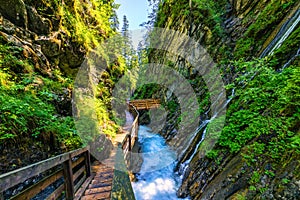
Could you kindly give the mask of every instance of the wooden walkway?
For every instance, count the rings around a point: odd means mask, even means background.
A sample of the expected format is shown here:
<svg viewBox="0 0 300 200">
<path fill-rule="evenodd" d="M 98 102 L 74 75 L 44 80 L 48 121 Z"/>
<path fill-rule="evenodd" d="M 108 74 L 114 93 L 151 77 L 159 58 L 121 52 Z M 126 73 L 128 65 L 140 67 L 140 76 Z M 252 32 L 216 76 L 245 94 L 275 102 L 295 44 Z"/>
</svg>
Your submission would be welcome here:
<svg viewBox="0 0 300 200">
<path fill-rule="evenodd" d="M 93 164 L 92 169 L 93 179 L 89 184 L 82 197 L 81 196 L 81 200 L 107 200 L 111 199 L 112 184 L 113 182 L 114 168 L 111 167 L 99 162 L 100 161 L 97 161 Z"/>
<path fill-rule="evenodd" d="M 134 199 L 134 195 L 131 186 L 130 180 L 128 174 L 124 173 L 116 172 L 116 165 L 119 171 L 122 165 L 122 172 L 126 172 L 129 161 L 126 161 L 137 138 L 138 130 L 138 112 L 133 108 L 132 112 L 136 112 L 134 119 L 128 111 L 126 114 L 126 119 L 127 123 L 124 125 L 122 133 L 117 135 L 113 142 L 114 149 L 112 151 L 109 158 L 101 162 L 97 161 L 91 163 L 90 152 L 89 147 L 78 149 L 22 168 L 5 174 L 0 175 L 0 200 L 8 199 L 4 194 L 6 190 L 18 188 L 18 185 L 34 177 L 43 173 L 49 172 L 49 170 L 58 170 L 39 181 L 25 190 L 19 191 L 16 195 L 8 198 L 11 199 L 28 200 L 39 195 L 44 190 L 59 180 L 63 180 L 63 182 L 50 194 L 42 199 L 52 200 L 57 199 L 63 194 L 67 200 L 71 199 L 78 200 L 80 199 L 85 200 L 97 200 L 119 199 L 120 195 L 125 198 L 130 195 L 130 199 Z M 123 188 L 127 184 L 128 187 Z"/>
<path fill-rule="evenodd" d="M 109 158 L 101 162 L 95 161 L 92 166 L 92 179 L 80 200 L 108 200 L 112 199 L 111 194 L 112 196 L 112 190 L 114 171 L 115 170 L 116 156 L 118 145 L 120 144 L 125 147 L 130 142 L 126 141 L 129 131 L 133 124 L 133 117 L 128 113 L 126 113 L 126 124 L 123 128 L 123 133 L 117 135 L 113 142 L 114 148 L 111 153 Z M 129 149 L 124 148 L 125 152 Z M 126 153 L 125 156 L 126 158 Z"/>
<path fill-rule="evenodd" d="M 133 100 L 129 101 L 129 105 L 133 106 L 138 110 L 148 109 L 157 108 L 160 106 L 160 100 L 158 99 L 142 99 L 140 100 Z"/>
<path fill-rule="evenodd" d="M 117 149 L 121 145 L 125 154 L 126 159 L 127 153 L 132 149 L 130 149 L 134 144 L 135 141 L 131 141 L 132 137 L 128 137 L 128 135 L 132 135 L 131 132 L 134 131 L 133 134 L 137 134 L 137 131 L 133 130 L 133 128 L 137 127 L 137 115 L 136 120 L 128 111 L 124 111 L 126 112 L 126 122 L 122 130 L 122 134 L 118 134 L 115 139 L 114 137 L 113 144 L 114 148 L 111 153 L 109 158 L 101 162 L 97 161 L 93 163 L 92 168 L 92 176 L 93 176 L 92 180 L 80 200 L 108 200 L 112 199 L 112 189 L 114 172 L 116 163 L 116 159 Z"/>
</svg>

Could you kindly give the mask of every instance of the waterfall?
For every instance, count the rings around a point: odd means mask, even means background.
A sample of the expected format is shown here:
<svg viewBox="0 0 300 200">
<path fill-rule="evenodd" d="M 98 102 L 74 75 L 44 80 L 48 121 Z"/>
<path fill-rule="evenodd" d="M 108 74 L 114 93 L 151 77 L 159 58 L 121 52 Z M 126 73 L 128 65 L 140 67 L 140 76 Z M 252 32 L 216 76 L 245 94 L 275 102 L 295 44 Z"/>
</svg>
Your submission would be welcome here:
<svg viewBox="0 0 300 200">
<path fill-rule="evenodd" d="M 288 37 L 291 34 L 298 24 L 300 20 L 300 9 L 298 9 L 294 15 L 288 20 L 285 22 L 273 40 L 266 48 L 262 53 L 260 56 L 260 58 L 262 58 L 268 55 L 272 55 L 276 49 L 278 49 L 282 44 Z"/>
<path fill-rule="evenodd" d="M 288 60 L 289 61 L 285 63 L 281 70 L 281 71 L 290 65 L 296 58 L 297 57 L 300 55 L 300 47 L 297 52 L 292 58 Z"/>
<path fill-rule="evenodd" d="M 228 99 L 227 100 L 219 110 L 208 120 L 204 120 L 201 124 L 197 129 L 193 135 L 193 139 L 192 140 L 196 137 L 196 134 L 200 134 L 198 132 L 205 127 L 205 128 L 202 133 L 202 136 L 200 140 L 194 149 L 193 153 L 189 156 L 187 160 L 182 163 L 177 163 L 179 164 L 178 168 L 178 172 L 180 175 L 181 179 L 182 179 L 187 169 L 189 164 L 198 151 L 198 149 L 201 144 L 204 140 L 206 135 L 207 127 L 208 124 L 217 117 L 220 112 L 224 109 L 226 109 L 227 106 L 235 96 L 235 91 L 233 87 L 232 92 L 230 98 Z M 192 142 L 191 140 L 190 145 Z M 185 152 L 187 150 L 186 148 Z"/>
<path fill-rule="evenodd" d="M 174 167 L 176 163 L 176 154 L 166 143 L 165 139 L 161 135 L 152 132 L 150 128 L 143 126 L 139 126 L 139 141 L 141 145 L 141 149 L 143 153 L 143 163 L 141 169 L 136 176 L 136 182 L 132 182 L 132 186 L 137 200 L 146 200 L 155 199 L 166 200 L 173 199 L 171 200 L 179 199 L 176 194 L 181 182 L 180 176 L 174 172 Z"/>
</svg>

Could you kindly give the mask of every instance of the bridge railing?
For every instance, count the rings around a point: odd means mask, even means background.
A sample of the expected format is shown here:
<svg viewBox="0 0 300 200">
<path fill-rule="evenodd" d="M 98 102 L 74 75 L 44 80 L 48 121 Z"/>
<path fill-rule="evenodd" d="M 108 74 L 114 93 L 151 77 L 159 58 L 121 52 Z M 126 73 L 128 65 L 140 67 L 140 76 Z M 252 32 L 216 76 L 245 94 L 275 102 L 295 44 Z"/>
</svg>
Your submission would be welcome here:
<svg viewBox="0 0 300 200">
<path fill-rule="evenodd" d="M 137 99 L 135 100 L 131 100 L 129 101 L 129 105 L 134 106 L 137 110 L 141 110 L 146 109 L 156 108 L 160 107 L 161 101 L 160 103 L 160 99 Z"/>
<path fill-rule="evenodd" d="M 132 149 L 134 145 L 138 138 L 138 127 L 139 129 L 138 122 L 139 114 L 137 110 L 134 106 L 130 105 L 129 109 L 131 113 L 135 117 L 133 122 L 130 128 L 128 133 L 125 137 L 122 143 L 122 147 L 124 155 L 124 158 L 127 166 L 130 166 L 130 157 Z"/>
<path fill-rule="evenodd" d="M 18 185 L 39 175 L 46 172 L 52 173 L 23 191 L 17 191 L 17 194 L 8 198 L 13 199 L 23 200 L 30 199 L 40 194 L 39 193 L 55 183 L 58 182 L 58 186 L 54 189 L 52 189 L 51 193 L 46 197 L 41 197 L 44 199 L 56 199 L 64 193 L 66 199 L 80 199 L 85 189 L 88 185 L 92 178 L 91 173 L 91 164 L 89 148 L 87 147 L 56 156 L 40 162 L 15 170 L 2 175 L 0 175 L 0 200 L 4 199 L 4 192 L 9 189 L 11 189 Z"/>
</svg>

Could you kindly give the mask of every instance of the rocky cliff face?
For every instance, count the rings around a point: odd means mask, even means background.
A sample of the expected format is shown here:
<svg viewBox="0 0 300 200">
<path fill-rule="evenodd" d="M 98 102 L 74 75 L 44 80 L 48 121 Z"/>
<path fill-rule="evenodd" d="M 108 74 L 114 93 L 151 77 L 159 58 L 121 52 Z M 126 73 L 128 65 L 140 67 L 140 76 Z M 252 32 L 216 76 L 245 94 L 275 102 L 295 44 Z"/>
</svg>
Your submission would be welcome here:
<svg viewBox="0 0 300 200">
<path fill-rule="evenodd" d="M 14 1 L 2 1 L 0 6 L 1 20 L 1 35 L 6 41 L 24 49 L 24 55 L 27 57 L 32 57 L 38 70 L 45 74 L 50 73 L 50 68 L 57 66 L 69 73 L 75 73 L 74 69 L 79 67 L 83 61 L 85 53 L 84 47 L 77 42 L 62 29 L 63 17 L 59 15 L 57 6 L 51 7 L 47 1 L 37 1 L 39 2 L 29 1 L 16 0 Z"/>
<path fill-rule="evenodd" d="M 212 133 L 220 137 L 216 146 L 208 152 L 203 151 L 209 144 L 204 142 L 196 149 L 196 144 L 200 141 L 204 128 L 199 131 L 184 156 L 179 158 L 181 165 L 185 165 L 192 153 L 196 152 L 185 170 L 182 184 L 178 192 L 178 196 L 183 197 L 190 196 L 194 199 L 296 199 L 300 196 L 299 165 L 299 151 L 295 151 L 293 144 L 297 142 L 299 135 L 299 117 L 294 117 L 298 111 L 284 109 L 285 105 L 293 109 L 299 109 L 299 104 L 292 103 L 295 96 L 291 94 L 291 101 L 279 107 L 279 96 L 267 95 L 271 92 L 266 90 L 265 86 L 271 90 L 281 89 L 278 95 L 283 95 L 283 88 L 288 88 L 287 84 L 271 81 L 271 79 L 283 78 L 288 82 L 292 81 L 292 76 L 286 74 L 290 70 L 298 75 L 299 59 L 299 24 L 274 54 L 263 59 L 257 60 L 263 51 L 279 33 L 282 27 L 300 9 L 298 1 L 274 1 L 256 0 L 252 1 L 244 0 L 216 1 L 212 2 L 203 0 L 192 1 L 192 10 L 188 4 L 181 1 L 170 1 L 163 2 L 159 10 L 156 25 L 173 29 L 196 38 L 199 43 L 207 49 L 211 56 L 218 65 L 227 89 L 228 99 L 232 93 L 231 88 L 235 89 L 236 94 L 228 106 L 225 125 L 221 133 Z M 172 67 L 184 75 L 189 80 L 198 97 L 202 111 L 201 120 L 210 119 L 210 114 L 205 114 L 211 104 L 207 102 L 208 91 L 202 78 L 191 70 L 190 64 L 180 57 L 169 53 L 153 50 L 150 54 L 150 61 L 163 63 Z M 178 128 L 176 119 L 182 114 L 177 106 L 177 110 L 171 109 L 164 129 L 161 134 L 169 140 L 176 136 Z M 281 73 L 282 67 L 289 62 L 290 69 Z M 176 102 L 176 98 L 165 95 L 167 101 Z M 285 123 L 288 118 L 291 123 L 285 125 L 276 123 L 280 121 Z M 268 71 L 273 73 L 266 73 L 262 69 L 268 65 Z M 259 90 L 262 96 L 252 93 Z M 270 77 L 266 83 L 264 77 Z M 281 137 L 282 143 L 277 143 Z M 175 143 L 169 143 L 177 148 Z M 262 101 L 269 101 L 269 103 L 262 103 Z M 272 84 L 267 86 L 267 82 Z"/>
<path fill-rule="evenodd" d="M 72 92 L 75 76 L 87 53 L 97 46 L 106 38 L 115 33 L 109 21 L 113 15 L 113 1 L 82 1 L 66 0 L 62 1 L 42 0 L 0 0 L 0 69 L 1 109 L 0 113 L 1 121 L 0 133 L 1 165 L 1 172 L 6 172 L 72 149 L 80 147 L 81 142 L 76 133 L 72 116 Z M 116 67 L 118 71 L 110 70 L 104 79 L 112 83 L 111 78 L 112 74 L 120 74 L 122 70 Z M 102 104 L 101 111 L 106 121 L 109 121 L 107 105 Z M 111 142 L 105 138 L 100 137 L 99 142 L 107 141 L 111 147 Z M 102 93 L 109 94 L 109 89 L 102 88 Z M 112 121 L 107 127 L 113 126 L 114 131 L 117 131 Z M 5 107 L 8 99 L 12 101 Z M 97 94 L 99 98 L 103 98 L 101 94 Z"/>
</svg>

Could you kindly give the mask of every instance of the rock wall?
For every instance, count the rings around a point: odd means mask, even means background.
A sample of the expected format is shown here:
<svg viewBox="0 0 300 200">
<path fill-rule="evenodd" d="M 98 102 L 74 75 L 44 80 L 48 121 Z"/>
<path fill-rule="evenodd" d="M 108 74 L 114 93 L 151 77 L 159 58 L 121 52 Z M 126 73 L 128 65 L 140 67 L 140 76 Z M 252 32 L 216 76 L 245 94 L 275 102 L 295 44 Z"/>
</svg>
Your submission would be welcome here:
<svg viewBox="0 0 300 200">
<path fill-rule="evenodd" d="M 8 127 L 1 127 L 0 142 L 1 156 L 0 154 L 1 174 L 6 172 L 79 147 L 82 145 L 79 137 L 75 132 L 75 126 L 72 118 L 72 92 L 74 80 L 78 70 L 85 58 L 88 51 L 94 48 L 110 34 L 114 33 L 110 25 L 109 19 L 113 14 L 112 1 L 76 0 L 53 1 L 49 0 L 0 0 L 0 41 L 1 47 L 0 51 L 1 73 L 7 75 L 7 81 L 11 82 L 13 86 L 17 85 L 20 88 L 6 87 L 1 81 L 0 86 L 5 96 L 14 96 L 13 103 L 26 101 L 26 97 L 43 102 L 50 107 L 44 110 L 40 109 L 40 113 L 46 113 L 50 115 L 47 124 L 39 125 L 42 117 L 26 115 L 22 117 L 20 113 L 15 113 L 17 118 L 21 117 L 24 121 L 33 123 L 22 123 L 26 132 L 15 127 L 13 118 L 7 120 Z M 98 138 L 98 143 L 112 147 L 111 140 L 103 135 Z M 103 104 L 102 114 L 108 116 L 109 109 Z M 105 79 L 111 81 L 111 74 L 120 74 L 112 70 Z M 109 155 L 110 147 L 102 152 L 104 157 Z M 57 127 L 65 122 L 65 129 L 61 130 Z M 74 130 L 73 134 L 63 133 L 64 130 L 70 131 Z M 31 133 L 36 129 L 40 130 L 35 136 Z M 49 130 L 48 126 L 56 126 L 55 130 Z M 7 117 L 4 112 L 0 112 L 2 118 Z M 101 91 L 107 91 L 109 95 L 109 88 L 107 87 Z M 113 123 L 107 119 L 108 127 Z M 54 119 L 61 122 L 55 124 Z M 4 135 L 12 134 L 9 138 Z M 14 109 L 7 111 L 13 113 Z M 31 106 L 26 104 L 26 108 Z M 14 64 L 9 65 L 10 61 Z M 116 66 L 117 70 L 122 71 Z"/>
<path fill-rule="evenodd" d="M 67 75 L 75 75 L 76 71 L 76 68 L 80 67 L 81 63 L 83 62 L 86 51 L 86 47 L 63 29 L 64 18 L 59 15 L 59 11 L 57 6 L 52 5 L 47 1 L 25 1 L 20 0 L 8 1 L 2 1 L 0 3 L 1 25 L 0 30 L 0 34 L 6 41 L 24 49 L 24 55 L 33 59 L 38 70 L 45 74 L 50 74 L 51 68 L 60 67 Z M 70 10 L 75 9 L 70 6 Z M 86 18 L 93 17 L 87 15 Z"/>
<path fill-rule="evenodd" d="M 262 51 L 272 40 L 284 22 L 290 18 L 299 8 L 299 2 L 295 1 L 243 0 L 217 1 L 213 3 L 202 0 L 193 2 L 192 13 L 189 13 L 188 3 L 184 3 L 180 1 L 164 1 L 159 9 L 156 26 L 174 29 L 182 33 L 189 34 L 208 50 L 211 56 L 220 68 L 225 86 L 233 83 L 243 72 L 239 71 L 231 62 L 236 60 L 251 61 L 257 59 Z M 193 199 L 297 199 L 299 195 L 299 165 L 297 160 L 290 160 L 285 162 L 284 166 L 275 169 L 271 167 L 272 160 L 268 157 L 260 166 L 248 164 L 245 160 L 242 151 L 233 154 L 218 145 L 213 148 L 221 151 L 215 157 L 207 156 L 203 157 L 200 153 L 196 154 L 189 164 L 185 172 L 182 184 L 177 194 L 181 197 L 189 196 Z M 190 65 L 180 57 L 163 52 L 153 50 L 150 54 L 149 61 L 168 64 L 191 80 L 192 85 L 199 99 L 202 110 L 207 111 L 210 105 L 204 102 L 207 92 L 205 84 L 199 75 L 193 74 Z M 287 46 L 283 47 L 270 59 L 276 62 L 275 68 L 279 68 L 297 53 L 298 47 L 294 45 L 299 42 L 299 38 L 296 36 L 299 30 L 299 25 L 294 34 L 286 43 Z M 167 122 L 161 134 L 168 140 L 175 138 L 178 128 L 177 119 L 182 113 L 178 109 L 167 116 Z M 198 133 L 186 155 L 194 151 L 195 143 L 201 139 L 203 128 Z M 255 171 L 269 171 L 275 174 L 260 174 L 256 181 L 256 187 L 250 186 L 254 181 Z M 163 91 L 152 96 L 159 97 L 163 96 L 165 101 L 176 101 L 174 97 L 164 98 L 168 96 Z M 201 115 L 201 119 L 204 120 L 212 116 Z M 261 137 L 266 143 L 271 139 Z M 300 155 L 295 153 L 291 157 L 296 158 Z M 181 164 L 188 158 L 180 159 Z M 299 61 L 295 61 L 295 65 L 299 65 Z M 227 90 L 228 96 L 230 96 L 230 90 Z M 171 144 L 177 148 L 176 144 Z"/>
</svg>

